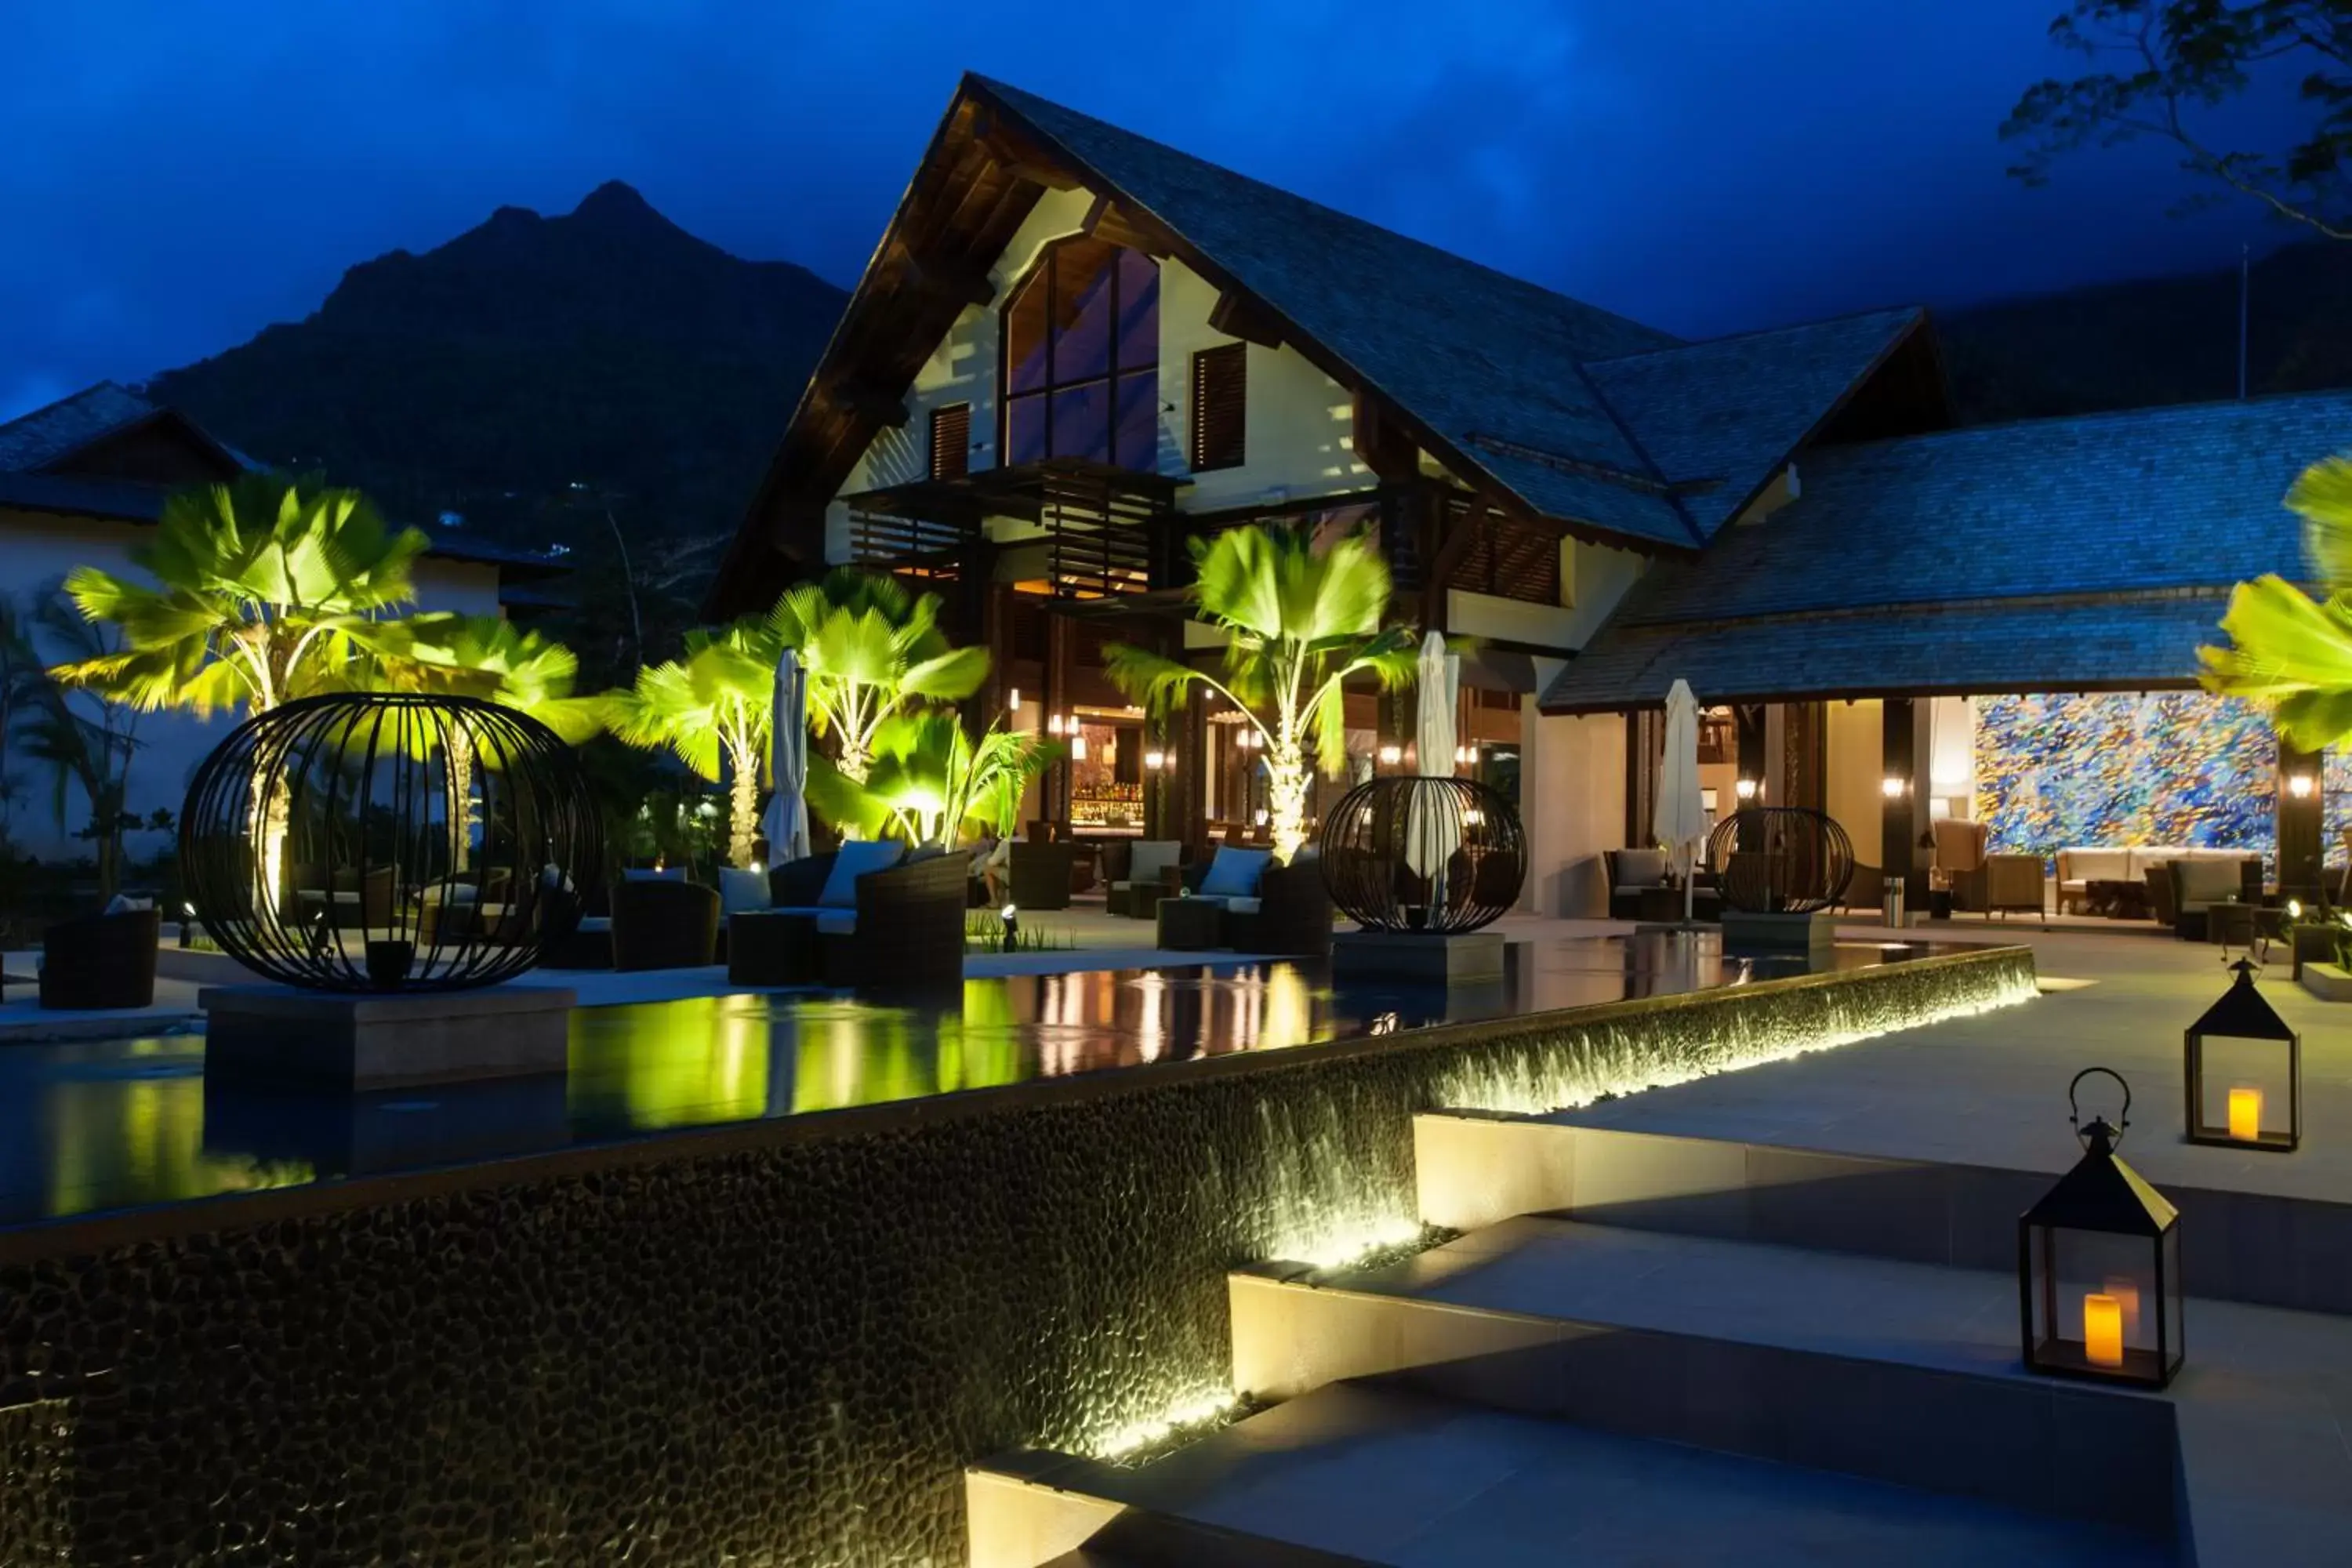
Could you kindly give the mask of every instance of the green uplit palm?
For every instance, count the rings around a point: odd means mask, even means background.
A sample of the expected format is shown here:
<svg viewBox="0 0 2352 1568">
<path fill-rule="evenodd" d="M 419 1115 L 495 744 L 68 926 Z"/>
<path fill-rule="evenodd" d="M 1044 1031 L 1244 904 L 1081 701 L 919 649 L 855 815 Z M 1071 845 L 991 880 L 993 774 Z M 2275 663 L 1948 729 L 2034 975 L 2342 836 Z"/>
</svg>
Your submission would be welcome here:
<svg viewBox="0 0 2352 1568">
<path fill-rule="evenodd" d="M 1114 644 L 1105 651 L 1109 677 L 1130 699 L 1156 709 L 1182 701 L 1196 684 L 1232 700 L 1262 735 L 1268 778 L 1271 836 L 1277 860 L 1287 863 L 1304 844 L 1310 762 L 1335 774 L 1345 763 L 1344 681 L 1367 675 L 1384 689 L 1412 680 L 1417 664 L 1410 628 L 1382 626 L 1392 589 L 1387 565 L 1369 538 L 1354 534 L 1318 551 L 1304 531 L 1251 525 L 1192 542 L 1198 578 L 1191 593 L 1202 617 L 1228 633 L 1223 681 L 1194 667 L 1136 647 Z"/>
<path fill-rule="evenodd" d="M 937 625 L 942 604 L 935 594 L 913 595 L 895 579 L 841 567 L 820 581 L 788 590 L 772 611 L 769 625 L 783 645 L 797 649 L 803 664 L 812 728 L 818 736 L 835 736 L 838 769 L 853 781 L 864 781 L 871 766 L 880 727 L 894 716 L 926 703 L 960 700 L 976 691 L 988 674 L 989 656 L 984 647 L 953 648 Z"/>
<path fill-rule="evenodd" d="M 373 681 L 387 689 L 470 697 L 499 704 L 539 721 L 569 744 L 581 745 L 603 729 L 607 705 L 604 699 L 573 695 L 578 658 L 568 647 L 497 616 L 432 612 L 369 626 L 357 635 L 373 662 Z M 465 868 L 476 815 L 472 786 L 478 763 L 496 771 L 506 765 L 501 755 L 477 756 L 478 739 L 467 729 L 453 727 L 447 731 L 446 763 L 451 808 L 448 816 L 453 866 Z"/>
<path fill-rule="evenodd" d="M 2304 518 L 2305 552 L 2326 595 L 2318 601 L 2278 574 L 2237 584 L 2221 625 L 2231 646 L 2200 648 L 2205 687 L 2217 692 L 2256 700 L 2270 707 L 2288 742 L 2301 750 L 2316 752 L 2352 733 L 2352 458 L 2330 458 L 2305 470 L 2284 502 Z"/>
<path fill-rule="evenodd" d="M 867 778 L 853 781 L 835 762 L 821 755 L 814 759 L 807 785 L 812 804 L 840 829 L 870 837 L 890 832 L 918 844 L 951 844 L 964 823 L 974 820 L 1006 837 L 1016 824 L 1021 798 L 1031 780 L 1061 753 L 1061 743 L 1034 735 L 1005 731 L 994 723 L 974 744 L 953 712 L 935 710 L 894 715 L 877 727 Z"/>
<path fill-rule="evenodd" d="M 186 709 L 203 717 L 220 710 L 266 711 L 292 698 L 359 685 L 364 660 L 356 640 L 380 612 L 413 598 L 409 570 L 429 542 L 415 529 L 391 531 L 359 492 L 256 474 L 233 483 L 178 491 L 166 500 L 155 535 L 131 553 L 153 584 L 125 581 L 95 567 L 79 567 L 67 578 L 66 590 L 85 618 L 119 626 L 125 645 L 116 652 L 66 663 L 51 672 L 59 679 L 142 710 Z"/>
<path fill-rule="evenodd" d="M 607 694 L 603 703 L 614 733 L 630 745 L 669 748 L 694 772 L 709 781 L 729 783 L 730 809 L 729 858 L 739 868 L 752 865 L 759 784 L 771 736 L 776 662 L 781 650 L 773 632 L 759 617 L 748 617 L 716 630 L 688 632 L 683 658 L 640 669 L 634 687 Z"/>
</svg>

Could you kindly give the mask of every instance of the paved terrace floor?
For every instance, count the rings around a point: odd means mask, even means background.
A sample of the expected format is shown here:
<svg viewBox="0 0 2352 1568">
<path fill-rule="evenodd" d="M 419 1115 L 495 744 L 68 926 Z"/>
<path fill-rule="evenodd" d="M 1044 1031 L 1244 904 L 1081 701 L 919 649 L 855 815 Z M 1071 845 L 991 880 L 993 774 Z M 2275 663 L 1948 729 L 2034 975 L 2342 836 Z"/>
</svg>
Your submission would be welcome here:
<svg viewBox="0 0 2352 1568">
<path fill-rule="evenodd" d="M 2092 1065 L 2110 1067 L 2129 1081 L 2134 1100 L 2124 1154 L 2151 1182 L 2352 1202 L 2352 1005 L 2319 1002 L 2290 979 L 2285 952 L 2277 949 L 2257 980 L 2265 996 L 2304 1039 L 2305 1142 L 2294 1155 L 2247 1152 L 2183 1142 L 2183 1033 L 2232 980 L 2217 946 L 2177 941 L 2144 928 L 2042 930 L 2019 923 L 2001 934 L 2032 946 L 2046 994 L 2028 1005 L 1895 1034 L 1855 1046 L 1654 1090 L 1563 1115 L 1580 1124 L 1865 1154 L 2059 1173 L 2080 1154 L 2067 1124 L 2067 1082 Z M 2096 1079 L 2084 1085 L 2086 1117 L 2095 1105 L 2113 1115 L 2113 1084 Z M 1924 927 L 1937 937 L 1973 940 L 1978 924 Z M 1846 939 L 1868 939 L 1867 928 L 1847 928 Z"/>
</svg>

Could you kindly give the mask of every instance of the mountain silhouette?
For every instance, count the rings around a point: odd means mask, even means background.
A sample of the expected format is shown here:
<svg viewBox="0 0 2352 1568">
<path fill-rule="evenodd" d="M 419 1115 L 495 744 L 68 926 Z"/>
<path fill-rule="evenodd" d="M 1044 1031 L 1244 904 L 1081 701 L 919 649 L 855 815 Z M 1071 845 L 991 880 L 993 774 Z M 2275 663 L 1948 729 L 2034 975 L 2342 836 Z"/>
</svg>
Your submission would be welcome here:
<svg viewBox="0 0 2352 1568">
<path fill-rule="evenodd" d="M 257 458 L 367 490 L 394 519 L 425 521 L 457 511 L 470 528 L 511 543 L 543 546 L 608 532 L 606 505 L 635 538 L 712 537 L 733 529 L 847 296 L 796 264 L 741 260 L 677 227 L 625 183 L 603 184 L 562 216 L 502 206 L 478 226 L 422 255 L 398 249 L 350 268 L 319 310 L 301 321 L 271 326 L 243 345 L 154 379 L 148 389 Z"/>
</svg>

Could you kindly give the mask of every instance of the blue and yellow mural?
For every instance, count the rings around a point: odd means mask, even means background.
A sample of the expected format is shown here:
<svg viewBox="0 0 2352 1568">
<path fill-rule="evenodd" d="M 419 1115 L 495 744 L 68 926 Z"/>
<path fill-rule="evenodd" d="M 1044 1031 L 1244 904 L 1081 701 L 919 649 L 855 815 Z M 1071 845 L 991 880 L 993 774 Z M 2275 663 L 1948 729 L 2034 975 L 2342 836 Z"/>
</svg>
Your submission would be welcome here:
<svg viewBox="0 0 2352 1568">
<path fill-rule="evenodd" d="M 2198 692 L 2085 694 L 1977 698 L 1977 816 L 1987 823 L 1991 850 L 2049 856 L 2063 847 L 2142 844 L 2273 849 L 2276 743 L 2270 716 L 2249 702 Z"/>
</svg>

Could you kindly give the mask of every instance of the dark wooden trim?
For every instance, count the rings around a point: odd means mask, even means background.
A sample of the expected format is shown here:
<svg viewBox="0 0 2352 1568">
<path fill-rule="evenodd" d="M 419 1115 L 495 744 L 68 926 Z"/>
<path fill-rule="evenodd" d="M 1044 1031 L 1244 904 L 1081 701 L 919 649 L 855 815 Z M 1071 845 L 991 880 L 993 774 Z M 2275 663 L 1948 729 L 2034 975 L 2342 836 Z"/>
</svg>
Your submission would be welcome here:
<svg viewBox="0 0 2352 1568">
<path fill-rule="evenodd" d="M 1418 448 L 1394 420 L 1382 416 L 1382 402 L 1359 390 L 1352 395 L 1351 429 L 1355 456 L 1384 484 L 1407 484 L 1421 479 Z"/>
<path fill-rule="evenodd" d="M 1281 347 L 1285 337 L 1278 321 L 1251 297 L 1236 290 L 1222 291 L 1207 320 L 1212 331 L 1269 349 Z"/>
<path fill-rule="evenodd" d="M 835 406 L 856 418 L 889 428 L 903 428 L 908 422 L 911 414 L 902 394 L 894 395 L 874 385 L 844 382 L 825 384 L 823 390 L 825 396 Z"/>
</svg>

